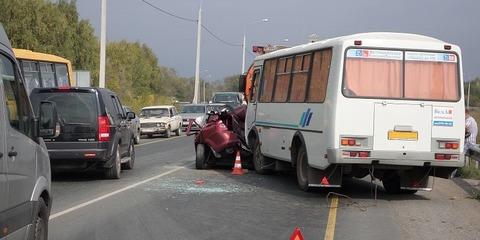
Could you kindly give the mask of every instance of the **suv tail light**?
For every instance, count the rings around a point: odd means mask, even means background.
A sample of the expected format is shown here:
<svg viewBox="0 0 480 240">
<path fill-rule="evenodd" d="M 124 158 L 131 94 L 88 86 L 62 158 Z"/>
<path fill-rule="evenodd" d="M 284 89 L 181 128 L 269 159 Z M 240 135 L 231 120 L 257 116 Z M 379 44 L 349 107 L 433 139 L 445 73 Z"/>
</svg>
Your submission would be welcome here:
<svg viewBox="0 0 480 240">
<path fill-rule="evenodd" d="M 98 119 L 98 141 L 103 142 L 108 142 L 110 139 L 110 124 L 108 116 L 99 116 Z"/>
</svg>

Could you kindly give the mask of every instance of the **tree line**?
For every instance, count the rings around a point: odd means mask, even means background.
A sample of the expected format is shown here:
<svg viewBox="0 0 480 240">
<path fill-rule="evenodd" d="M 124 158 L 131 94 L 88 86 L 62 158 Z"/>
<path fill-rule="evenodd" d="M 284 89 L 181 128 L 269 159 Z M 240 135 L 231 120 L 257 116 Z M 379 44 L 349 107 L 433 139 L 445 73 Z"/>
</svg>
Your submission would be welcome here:
<svg viewBox="0 0 480 240">
<path fill-rule="evenodd" d="M 98 86 L 99 61 L 99 41 L 94 33 L 94 29 L 89 21 L 80 19 L 75 0 L 59 0 L 55 1 L 41 0 L 0 0 L 1 11 L 0 16 L 0 21 L 3 25 L 9 37 L 13 47 L 57 55 L 69 59 L 72 63 L 74 69 L 91 71 L 92 86 Z M 174 69 L 159 65 L 157 57 L 148 45 L 140 43 L 123 40 L 114 42 L 107 42 L 106 59 L 106 87 L 118 93 L 124 104 L 132 107 L 137 110 L 144 106 L 158 104 L 170 104 L 174 101 L 190 101 L 193 97 L 193 78 L 180 77 Z M 206 82 L 206 101 L 214 91 L 235 91 L 237 76 L 226 77 L 223 81 Z"/>
</svg>

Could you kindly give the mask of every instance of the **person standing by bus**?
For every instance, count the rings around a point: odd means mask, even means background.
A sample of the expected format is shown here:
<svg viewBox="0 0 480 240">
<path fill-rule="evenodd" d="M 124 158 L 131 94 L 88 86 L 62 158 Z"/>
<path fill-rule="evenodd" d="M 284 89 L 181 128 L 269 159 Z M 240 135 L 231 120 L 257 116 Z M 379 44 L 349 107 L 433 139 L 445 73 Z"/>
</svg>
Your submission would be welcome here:
<svg viewBox="0 0 480 240">
<path fill-rule="evenodd" d="M 476 146 L 476 141 L 478 133 L 478 128 L 476 120 L 470 115 L 470 109 L 465 109 L 465 148 L 464 152 L 465 154 L 469 154 L 469 150 L 473 148 L 472 147 Z"/>
</svg>

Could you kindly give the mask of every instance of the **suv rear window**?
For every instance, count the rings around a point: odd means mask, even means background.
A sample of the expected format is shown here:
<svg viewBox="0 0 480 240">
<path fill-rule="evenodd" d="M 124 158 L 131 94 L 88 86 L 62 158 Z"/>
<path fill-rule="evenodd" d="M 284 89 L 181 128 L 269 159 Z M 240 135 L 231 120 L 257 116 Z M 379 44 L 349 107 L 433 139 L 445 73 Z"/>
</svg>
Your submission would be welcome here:
<svg viewBox="0 0 480 240">
<path fill-rule="evenodd" d="M 97 124 L 98 109 L 96 96 L 95 93 L 89 92 L 43 92 L 38 93 L 38 92 L 31 96 L 35 111 L 38 113 L 38 109 L 40 101 L 51 101 L 56 103 L 58 113 L 61 123 L 66 124 L 87 124 L 93 126 Z"/>
</svg>

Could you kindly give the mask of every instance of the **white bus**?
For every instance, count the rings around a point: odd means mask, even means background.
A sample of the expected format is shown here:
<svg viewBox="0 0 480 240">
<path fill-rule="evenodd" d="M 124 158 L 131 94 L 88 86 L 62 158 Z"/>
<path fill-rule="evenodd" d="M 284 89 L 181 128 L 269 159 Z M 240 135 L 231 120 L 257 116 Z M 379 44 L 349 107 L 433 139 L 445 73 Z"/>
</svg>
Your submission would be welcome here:
<svg viewBox="0 0 480 240">
<path fill-rule="evenodd" d="M 365 33 L 346 36 L 302 45 L 277 51 L 257 57 L 254 61 L 253 87 L 249 89 L 251 96 L 247 111 L 245 131 L 247 141 L 252 150 L 255 170 L 261 174 L 272 171 L 295 167 L 300 188 L 307 191 L 312 187 L 340 187 L 345 176 L 362 178 L 370 174 L 381 180 L 386 191 L 392 193 L 413 193 L 419 190 L 432 190 L 431 176 L 447 178 L 455 168 L 463 166 L 464 160 L 463 150 L 465 126 L 461 51 L 458 46 L 425 36 L 399 33 Z"/>
</svg>

